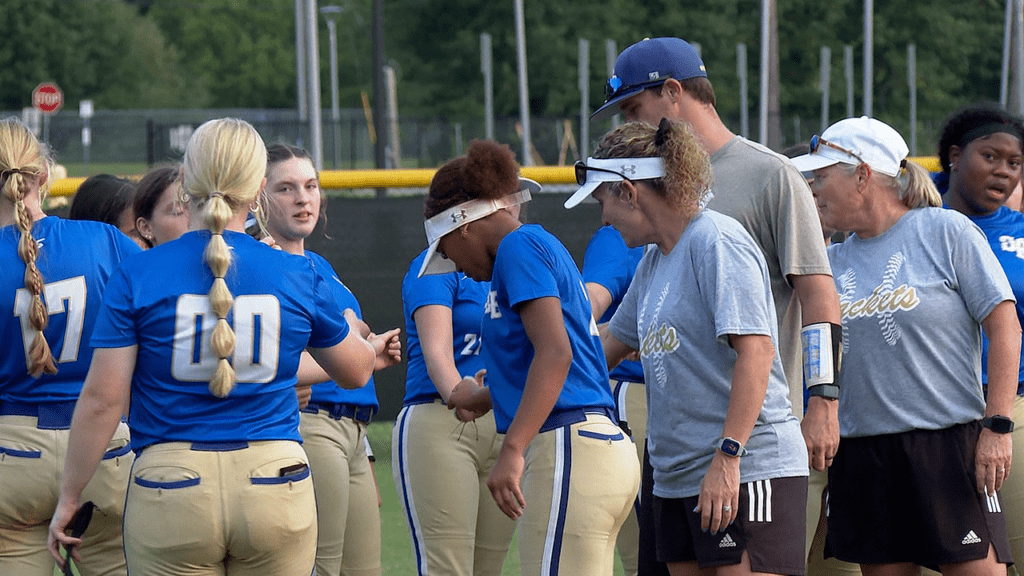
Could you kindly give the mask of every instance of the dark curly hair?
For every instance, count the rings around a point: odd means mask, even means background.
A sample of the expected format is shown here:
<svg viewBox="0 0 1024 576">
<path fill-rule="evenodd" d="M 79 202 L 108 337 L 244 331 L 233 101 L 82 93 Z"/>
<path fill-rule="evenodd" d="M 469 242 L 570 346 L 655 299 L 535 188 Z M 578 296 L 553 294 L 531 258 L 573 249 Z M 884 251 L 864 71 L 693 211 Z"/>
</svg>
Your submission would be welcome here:
<svg viewBox="0 0 1024 576">
<path fill-rule="evenodd" d="M 951 114 L 943 123 L 938 144 L 938 153 L 942 171 L 948 174 L 950 170 L 949 150 L 951 146 L 959 145 L 962 138 L 969 132 L 978 127 L 989 124 L 1004 124 L 1015 130 L 1024 144 L 1024 122 L 1019 118 L 1002 109 L 997 103 L 989 101 L 981 101 L 960 108 Z"/>
<path fill-rule="evenodd" d="M 491 140 L 472 140 L 466 155 L 451 160 L 438 169 L 431 181 L 429 192 L 425 200 L 424 217 L 429 218 L 453 206 L 475 199 L 497 199 L 519 190 L 518 169 L 514 153 L 507 146 Z"/>
</svg>

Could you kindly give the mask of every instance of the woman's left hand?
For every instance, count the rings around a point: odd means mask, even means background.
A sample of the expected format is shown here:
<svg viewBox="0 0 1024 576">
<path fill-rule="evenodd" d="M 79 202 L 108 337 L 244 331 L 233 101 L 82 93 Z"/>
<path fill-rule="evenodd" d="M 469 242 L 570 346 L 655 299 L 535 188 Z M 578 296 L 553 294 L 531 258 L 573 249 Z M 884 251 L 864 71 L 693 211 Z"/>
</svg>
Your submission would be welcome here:
<svg viewBox="0 0 1024 576">
<path fill-rule="evenodd" d="M 368 335 L 367 340 L 373 347 L 376 354 L 374 372 L 400 363 L 402 358 L 401 353 L 401 342 L 399 336 L 401 329 L 396 328 L 379 335 L 372 333 Z"/>
<path fill-rule="evenodd" d="M 977 489 L 979 493 L 983 492 L 987 495 L 992 495 L 999 490 L 1010 473 L 1012 453 L 1012 440 L 1010 434 L 997 434 L 986 428 L 982 428 L 976 447 L 975 458 Z"/>
<path fill-rule="evenodd" d="M 701 483 L 698 505 L 694 511 L 701 514 L 701 528 L 705 531 L 710 530 L 712 534 L 722 531 L 735 520 L 738 512 L 740 469 L 740 458 L 727 456 L 720 451 L 716 450 L 714 457 Z"/>
</svg>

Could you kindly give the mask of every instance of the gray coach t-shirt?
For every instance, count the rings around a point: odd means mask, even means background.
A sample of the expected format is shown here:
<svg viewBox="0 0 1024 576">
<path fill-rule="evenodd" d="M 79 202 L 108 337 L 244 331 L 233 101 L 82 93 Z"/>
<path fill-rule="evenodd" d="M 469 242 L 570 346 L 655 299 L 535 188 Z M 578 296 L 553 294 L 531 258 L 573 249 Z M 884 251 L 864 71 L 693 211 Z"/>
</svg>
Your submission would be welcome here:
<svg viewBox="0 0 1024 576">
<path fill-rule="evenodd" d="M 843 437 L 871 436 L 920 429 L 941 429 L 982 418 L 985 410 L 981 384 L 981 321 L 1002 301 L 1015 299 L 1005 275 L 981 231 L 961 213 L 939 208 L 912 209 L 882 235 L 865 240 L 853 235 L 844 242 L 828 248 L 841 305 L 843 328 L 843 362 L 839 406 L 840 432 Z"/>
<path fill-rule="evenodd" d="M 768 334 L 777 343 L 776 319 L 764 257 L 747 232 L 736 221 L 717 212 L 706 211 L 693 218 L 670 254 L 664 255 L 655 246 L 647 249 L 621 305 L 609 323 L 613 336 L 641 352 L 648 398 L 648 444 L 655 482 L 654 493 L 660 497 L 679 498 L 697 495 L 702 479 L 717 449 L 728 407 L 736 354 L 728 343 L 728 335 Z M 741 461 L 741 482 L 808 475 L 807 455 L 797 419 L 792 414 L 785 377 L 776 352 L 763 405 Z"/>
<path fill-rule="evenodd" d="M 767 264 L 779 327 L 779 351 L 790 388 L 790 397 L 795 415 L 803 416 L 803 382 L 800 334 L 802 322 L 799 302 L 785 276 L 792 275 L 831 275 L 816 207 L 805 179 L 786 157 L 736 135 L 711 157 L 714 182 L 709 208 L 734 218 L 747 230 L 763 253 Z"/>
</svg>

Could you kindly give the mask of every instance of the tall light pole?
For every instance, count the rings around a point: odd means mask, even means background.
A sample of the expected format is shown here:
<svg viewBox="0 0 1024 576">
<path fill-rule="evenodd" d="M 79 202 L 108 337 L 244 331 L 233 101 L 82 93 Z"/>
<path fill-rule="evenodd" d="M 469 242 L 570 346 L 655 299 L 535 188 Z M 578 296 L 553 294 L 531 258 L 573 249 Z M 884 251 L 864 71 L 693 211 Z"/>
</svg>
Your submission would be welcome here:
<svg viewBox="0 0 1024 576">
<path fill-rule="evenodd" d="M 341 6 L 333 5 L 320 7 L 320 13 L 325 17 L 329 33 L 329 53 L 331 88 L 331 103 L 332 111 L 334 168 L 338 169 L 341 163 L 340 146 L 341 137 L 340 132 L 340 114 L 337 54 L 336 20 L 343 10 Z"/>
<path fill-rule="evenodd" d="M 873 98 L 873 8 L 874 4 L 873 0 L 864 0 L 864 43 L 863 64 L 864 68 L 863 72 L 864 76 L 864 116 L 872 116 Z"/>
<path fill-rule="evenodd" d="M 304 38 L 305 22 L 305 0 L 295 0 L 296 54 L 297 98 L 299 119 L 301 123 L 305 123 L 307 119 L 308 102 L 306 88 L 306 46 Z"/>
<path fill-rule="evenodd" d="M 519 99 L 522 134 L 523 157 L 522 166 L 530 166 L 534 165 L 531 149 L 532 148 L 528 91 L 527 68 L 525 38 L 525 25 L 523 0 L 514 0 L 515 26 L 517 52 Z"/>
<path fill-rule="evenodd" d="M 305 13 L 307 45 L 307 74 L 309 106 L 310 136 L 310 150 L 314 166 L 318 170 L 322 170 L 323 166 L 322 134 L 320 92 L 320 69 L 318 47 L 317 4 L 316 0 L 306 0 L 306 9 Z"/>
</svg>

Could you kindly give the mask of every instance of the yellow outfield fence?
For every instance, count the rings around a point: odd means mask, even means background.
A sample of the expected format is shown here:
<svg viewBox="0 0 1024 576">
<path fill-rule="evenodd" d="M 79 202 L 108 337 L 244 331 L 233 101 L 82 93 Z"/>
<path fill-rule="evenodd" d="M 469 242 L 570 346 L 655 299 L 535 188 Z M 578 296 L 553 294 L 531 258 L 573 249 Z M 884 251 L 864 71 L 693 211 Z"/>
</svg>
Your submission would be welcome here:
<svg viewBox="0 0 1024 576">
<path fill-rule="evenodd" d="M 320 172 L 320 182 L 323 189 L 328 190 L 388 188 L 427 188 L 436 169 L 396 169 L 394 170 L 325 170 Z M 575 184 L 575 179 L 573 166 L 521 167 L 521 175 L 543 184 Z M 50 191 L 52 196 L 71 196 L 86 178 L 64 178 L 56 181 Z M 939 171 L 938 157 L 915 157 L 910 159 L 932 172 Z M 141 176 L 128 177 L 136 179 Z"/>
</svg>

